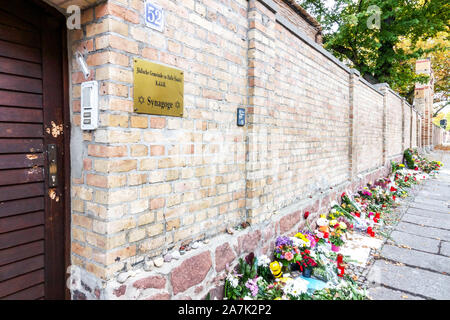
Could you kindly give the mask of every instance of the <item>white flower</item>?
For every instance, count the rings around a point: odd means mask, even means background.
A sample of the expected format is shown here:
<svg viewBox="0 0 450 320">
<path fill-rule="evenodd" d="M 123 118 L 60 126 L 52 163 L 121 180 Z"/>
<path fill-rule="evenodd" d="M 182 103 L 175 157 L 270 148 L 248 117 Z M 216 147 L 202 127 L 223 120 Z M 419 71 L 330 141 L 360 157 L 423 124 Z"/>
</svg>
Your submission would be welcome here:
<svg viewBox="0 0 450 320">
<path fill-rule="evenodd" d="M 290 238 L 293 242 L 294 246 L 301 247 L 309 247 L 310 245 L 310 241 L 305 241 L 299 238 L 295 237 L 290 237 Z"/>
<path fill-rule="evenodd" d="M 328 224 L 328 220 L 325 218 L 318 218 L 316 222 L 317 225 L 320 226 L 327 226 Z"/>
<path fill-rule="evenodd" d="M 252 297 L 248 296 L 244 296 L 243 299 L 244 300 L 253 300 Z"/>
<path fill-rule="evenodd" d="M 257 265 L 260 266 L 265 266 L 263 267 L 269 266 L 269 265 L 271 261 L 267 256 L 268 255 L 262 255 L 257 258 Z"/>
<path fill-rule="evenodd" d="M 228 274 L 226 279 L 228 280 L 231 286 L 235 288 L 238 287 L 239 283 L 239 279 L 237 277 L 230 273 L 231 274 Z"/>
<path fill-rule="evenodd" d="M 308 281 L 305 280 L 301 278 L 298 278 L 294 279 L 289 279 L 286 283 L 285 287 L 284 288 L 284 292 L 285 294 L 289 294 L 293 296 L 298 296 L 302 294 L 307 292 L 308 285 Z"/>
</svg>

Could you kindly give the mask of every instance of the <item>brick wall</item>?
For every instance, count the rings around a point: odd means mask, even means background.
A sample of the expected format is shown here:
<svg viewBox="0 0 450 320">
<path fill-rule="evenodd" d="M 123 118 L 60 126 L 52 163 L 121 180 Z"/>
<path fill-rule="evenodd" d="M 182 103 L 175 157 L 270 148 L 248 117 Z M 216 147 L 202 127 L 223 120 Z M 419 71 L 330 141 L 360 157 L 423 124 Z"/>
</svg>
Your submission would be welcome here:
<svg viewBox="0 0 450 320">
<path fill-rule="evenodd" d="M 134 264 L 142 261 L 146 255 L 156 256 L 174 245 L 211 236 L 243 220 L 245 216 L 245 129 L 235 126 L 236 107 L 247 105 L 246 49 L 247 18 L 247 1 L 232 1 L 225 5 L 220 1 L 186 1 L 181 4 L 174 1 L 165 1 L 166 19 L 166 30 L 163 34 L 143 27 L 143 1 L 109 1 L 84 11 L 82 16 L 83 30 L 74 37 L 74 51 L 82 51 L 92 72 L 92 79 L 99 80 L 101 109 L 100 126 L 95 132 L 83 133 L 82 151 L 84 167 L 80 176 L 73 180 L 73 262 L 100 277 L 107 278 L 117 271 L 123 269 L 126 261 Z M 184 118 L 174 118 L 133 113 L 133 57 L 173 66 L 185 71 Z M 73 123 L 79 127 L 79 84 L 82 80 L 75 66 L 72 75 L 74 106 Z"/>
<path fill-rule="evenodd" d="M 411 117 L 412 107 L 405 101 L 403 101 L 403 144 L 402 151 L 407 148 L 411 148 Z"/>
<path fill-rule="evenodd" d="M 431 61 L 429 57 L 425 59 L 419 60 L 416 61 L 416 73 L 425 75 L 429 77 L 429 81 L 423 84 L 417 83 L 415 87 L 415 93 L 414 97 L 416 106 L 421 115 L 421 141 L 422 147 L 428 150 L 432 147 L 433 143 L 432 120 L 432 112 L 433 98 L 434 88 L 433 71 L 431 68 Z"/>
<path fill-rule="evenodd" d="M 402 98 L 401 98 L 390 90 L 388 90 L 387 95 L 387 150 L 387 159 L 390 159 L 396 157 L 404 151 L 402 148 L 402 122 L 403 118 L 402 111 Z"/>
<path fill-rule="evenodd" d="M 338 184 L 348 178 L 348 133 L 349 127 L 348 112 L 348 74 L 343 70 L 335 70 L 335 64 L 306 44 L 278 23 L 275 14 L 258 1 L 250 1 L 250 26 L 254 26 L 249 33 L 249 67 L 249 78 L 251 106 L 249 110 L 249 151 L 247 193 L 247 206 L 250 223 L 257 223 L 263 221 L 276 211 L 316 192 Z M 266 25 L 256 23 L 262 16 L 266 16 Z M 322 86 L 326 77 L 327 86 Z M 319 176 L 317 172 L 327 173 Z"/>
<path fill-rule="evenodd" d="M 309 37 L 318 43 L 322 43 L 321 28 L 316 25 L 311 24 L 307 19 L 310 16 L 305 17 L 304 10 L 295 3 L 295 0 L 273 0 L 278 6 L 278 13 L 283 16 L 291 22 Z"/>
<path fill-rule="evenodd" d="M 418 137 L 417 133 L 418 129 L 417 116 L 417 112 L 414 110 L 416 109 L 411 109 L 411 147 L 414 148 L 418 146 Z"/>
<path fill-rule="evenodd" d="M 144 0 L 109 0 L 89 7 L 82 12 L 82 30 L 69 31 L 72 57 L 77 50 L 85 56 L 93 79 L 100 82 L 100 127 L 94 131 L 80 131 L 80 85 L 83 79 L 76 61 L 71 60 L 72 114 L 72 264 L 80 267 L 84 286 L 73 291 L 73 297 L 95 299 L 202 298 L 214 287 L 214 295 L 220 296 L 220 285 L 226 264 L 251 251 L 266 252 L 277 235 L 295 232 L 304 223 L 303 212 L 310 211 L 312 220 L 344 191 L 354 189 L 390 172 L 386 160 L 400 157 L 418 118 L 413 114 L 413 126 L 406 124 L 411 116 L 410 107 L 388 88 L 381 89 L 371 85 L 323 49 L 316 38 L 318 28 L 304 19 L 289 1 L 229 0 L 209 0 L 159 1 L 166 13 L 166 27 L 163 33 L 144 27 Z M 178 68 L 184 71 L 184 114 L 182 118 L 138 114 L 133 111 L 133 73 L 134 57 Z M 194 249 L 177 259 L 166 258 L 183 246 L 190 248 L 195 241 L 201 241 L 200 251 Z M 236 107 L 246 107 L 247 123 L 245 127 L 236 127 Z M 224 231 L 247 220 L 252 227 L 230 234 Z M 165 256 L 166 261 L 161 268 L 151 266 Z"/>
<path fill-rule="evenodd" d="M 354 151 L 357 155 L 357 173 L 363 173 L 374 169 L 383 165 L 383 96 L 380 92 L 369 86 L 365 82 L 359 81 L 356 88 L 357 98 L 357 102 L 356 106 L 357 110 L 357 129 L 355 133 L 357 137 L 357 149 Z"/>
</svg>

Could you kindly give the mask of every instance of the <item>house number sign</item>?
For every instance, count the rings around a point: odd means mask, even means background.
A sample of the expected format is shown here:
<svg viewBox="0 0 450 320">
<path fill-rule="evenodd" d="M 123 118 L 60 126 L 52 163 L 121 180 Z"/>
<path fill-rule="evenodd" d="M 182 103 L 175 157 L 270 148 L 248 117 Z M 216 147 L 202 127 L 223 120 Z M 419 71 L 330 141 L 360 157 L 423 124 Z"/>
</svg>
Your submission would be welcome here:
<svg viewBox="0 0 450 320">
<path fill-rule="evenodd" d="M 146 1 L 145 4 L 145 20 L 147 27 L 149 27 L 158 31 L 163 32 L 165 19 L 164 12 L 163 8 L 157 5 L 150 2 L 151 1 Z"/>
</svg>

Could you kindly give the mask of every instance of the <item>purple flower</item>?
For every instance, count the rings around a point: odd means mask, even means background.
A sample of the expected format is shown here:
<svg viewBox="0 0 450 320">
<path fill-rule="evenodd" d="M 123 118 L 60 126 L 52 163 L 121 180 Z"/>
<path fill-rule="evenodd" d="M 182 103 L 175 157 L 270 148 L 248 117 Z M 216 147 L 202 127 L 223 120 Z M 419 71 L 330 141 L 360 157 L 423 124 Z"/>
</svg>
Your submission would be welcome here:
<svg viewBox="0 0 450 320">
<path fill-rule="evenodd" d="M 249 289 L 253 297 L 257 295 L 259 290 L 257 283 L 257 278 L 255 277 L 254 279 L 250 279 L 246 282 L 245 286 Z"/>
<path fill-rule="evenodd" d="M 371 196 L 372 196 L 372 193 L 368 191 L 364 190 L 362 193 L 364 194 L 362 195 Z"/>
<path fill-rule="evenodd" d="M 292 240 L 289 239 L 289 237 L 283 236 L 276 238 L 276 246 L 292 246 L 293 244 Z"/>
</svg>

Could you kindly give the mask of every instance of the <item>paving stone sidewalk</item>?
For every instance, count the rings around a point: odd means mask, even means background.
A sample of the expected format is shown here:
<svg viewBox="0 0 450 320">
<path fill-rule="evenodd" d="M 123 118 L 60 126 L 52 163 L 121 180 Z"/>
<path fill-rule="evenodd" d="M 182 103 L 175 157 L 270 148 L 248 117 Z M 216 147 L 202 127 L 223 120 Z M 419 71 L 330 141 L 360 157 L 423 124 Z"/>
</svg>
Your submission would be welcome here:
<svg viewBox="0 0 450 320">
<path fill-rule="evenodd" d="M 368 295 L 375 300 L 413 300 L 432 299 L 445 300 L 450 299 L 450 152 L 434 152 L 425 156 L 430 159 L 442 161 L 444 165 L 437 177 L 428 180 L 415 191 L 411 200 L 405 203 L 402 208 L 403 214 L 400 221 L 394 228 L 390 235 L 390 239 L 385 243 L 381 250 L 380 255 L 370 268 L 367 278 L 369 285 Z"/>
</svg>

